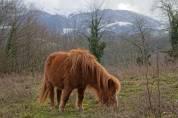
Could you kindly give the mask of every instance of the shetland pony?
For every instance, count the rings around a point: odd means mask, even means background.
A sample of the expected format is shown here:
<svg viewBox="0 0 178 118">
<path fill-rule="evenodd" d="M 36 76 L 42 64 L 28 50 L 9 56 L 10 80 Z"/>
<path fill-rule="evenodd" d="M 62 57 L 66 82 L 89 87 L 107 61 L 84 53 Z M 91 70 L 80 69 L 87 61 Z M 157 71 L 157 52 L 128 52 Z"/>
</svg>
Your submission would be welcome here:
<svg viewBox="0 0 178 118">
<path fill-rule="evenodd" d="M 82 49 L 73 49 L 68 52 L 57 52 L 50 54 L 46 60 L 45 64 L 44 75 L 44 80 L 42 89 L 40 97 L 40 101 L 41 103 L 45 102 L 46 99 L 49 95 L 49 97 L 51 101 L 51 107 L 54 107 L 54 87 L 57 87 L 57 101 L 59 105 L 60 110 L 63 112 L 66 104 L 72 91 L 77 88 L 78 95 L 77 106 L 79 109 L 79 111 L 83 111 L 82 103 L 84 96 L 84 91 L 85 91 L 87 87 L 92 88 L 96 91 L 98 97 L 100 102 L 105 105 L 113 107 L 117 107 L 117 94 L 120 90 L 121 85 L 118 79 L 112 75 L 108 73 L 108 72 L 102 65 L 98 63 L 95 57 L 91 54 L 90 54 L 88 50 Z"/>
</svg>

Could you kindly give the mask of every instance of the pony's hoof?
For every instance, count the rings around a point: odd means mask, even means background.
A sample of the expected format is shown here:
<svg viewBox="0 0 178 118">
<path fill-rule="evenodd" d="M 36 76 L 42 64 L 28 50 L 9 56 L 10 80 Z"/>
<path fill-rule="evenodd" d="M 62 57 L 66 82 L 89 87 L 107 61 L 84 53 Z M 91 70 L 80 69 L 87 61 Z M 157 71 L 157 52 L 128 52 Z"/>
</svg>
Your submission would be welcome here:
<svg viewBox="0 0 178 118">
<path fill-rule="evenodd" d="M 79 108 L 79 112 L 83 112 L 85 110 L 83 108 Z"/>
<path fill-rule="evenodd" d="M 60 108 L 59 111 L 59 112 L 63 113 L 64 112 L 64 108 Z"/>
<path fill-rule="evenodd" d="M 55 105 L 55 109 L 58 109 L 59 107 L 59 105 Z"/>
<path fill-rule="evenodd" d="M 50 110 L 53 110 L 54 108 L 55 107 L 50 107 Z"/>
</svg>

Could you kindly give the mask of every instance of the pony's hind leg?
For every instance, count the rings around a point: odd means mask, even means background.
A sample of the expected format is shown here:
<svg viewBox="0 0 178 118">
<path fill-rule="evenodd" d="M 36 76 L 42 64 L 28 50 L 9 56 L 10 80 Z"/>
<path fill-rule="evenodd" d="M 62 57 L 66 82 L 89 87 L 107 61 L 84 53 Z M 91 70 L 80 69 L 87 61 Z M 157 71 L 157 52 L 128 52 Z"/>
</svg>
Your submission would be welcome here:
<svg viewBox="0 0 178 118">
<path fill-rule="evenodd" d="M 83 110 L 83 106 L 82 103 L 83 101 L 85 88 L 79 88 L 78 91 L 78 95 L 77 106 L 80 112 L 84 111 Z"/>
<path fill-rule="evenodd" d="M 62 112 L 64 112 L 64 110 L 66 103 L 68 100 L 71 93 L 73 89 L 69 88 L 64 88 L 62 91 L 60 105 L 59 106 Z"/>
<path fill-rule="evenodd" d="M 57 96 L 57 106 L 59 106 L 61 97 L 62 90 L 57 88 L 56 90 Z"/>
<path fill-rule="evenodd" d="M 52 84 L 49 83 L 48 85 L 49 87 L 49 92 L 50 90 L 49 94 L 50 93 L 49 95 L 51 104 L 51 109 L 55 108 L 54 107 L 54 86 L 53 88 Z"/>
</svg>

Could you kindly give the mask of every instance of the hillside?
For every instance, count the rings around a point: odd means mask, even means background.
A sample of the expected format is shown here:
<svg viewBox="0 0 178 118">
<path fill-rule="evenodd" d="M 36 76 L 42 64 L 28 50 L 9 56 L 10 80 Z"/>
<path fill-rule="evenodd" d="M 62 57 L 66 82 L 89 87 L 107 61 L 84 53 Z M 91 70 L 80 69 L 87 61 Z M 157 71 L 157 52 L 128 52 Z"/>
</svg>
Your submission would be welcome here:
<svg viewBox="0 0 178 118">
<path fill-rule="evenodd" d="M 140 14 L 131 11 L 123 10 L 116 10 L 106 9 L 98 12 L 100 13 L 98 14 L 102 15 L 103 19 L 102 21 L 103 29 L 104 31 L 118 33 L 122 33 L 131 32 L 132 30 L 132 28 L 136 18 L 139 18 L 144 19 L 145 22 L 148 27 L 153 29 L 155 30 L 159 30 L 161 23 L 158 21 L 150 17 Z M 45 25 L 50 29 L 60 31 L 61 33 L 65 33 L 77 30 L 87 31 L 89 25 L 90 13 L 86 13 L 70 14 L 68 17 L 60 15 L 52 15 L 48 13 L 41 11 L 36 11 L 34 12 L 38 13 L 38 18 L 41 23 Z"/>
</svg>

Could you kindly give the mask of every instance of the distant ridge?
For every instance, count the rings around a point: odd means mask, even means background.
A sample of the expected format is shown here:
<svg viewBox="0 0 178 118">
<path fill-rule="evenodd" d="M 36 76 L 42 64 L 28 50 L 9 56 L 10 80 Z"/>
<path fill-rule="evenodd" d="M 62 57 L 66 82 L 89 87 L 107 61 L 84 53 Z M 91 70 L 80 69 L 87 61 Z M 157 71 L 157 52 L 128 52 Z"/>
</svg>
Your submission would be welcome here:
<svg viewBox="0 0 178 118">
<path fill-rule="evenodd" d="M 136 17 L 138 17 L 144 19 L 145 22 L 146 20 L 146 25 L 153 29 L 158 30 L 161 25 L 162 24 L 158 21 L 150 17 L 140 14 L 131 11 L 123 10 L 117 10 L 105 9 L 98 12 L 103 15 L 102 25 L 103 23 L 104 29 L 102 29 L 109 32 L 120 33 L 124 33 L 131 32 L 133 23 L 134 23 Z M 66 33 L 67 29 L 70 32 L 76 29 L 79 30 L 83 31 L 87 31 L 89 24 L 90 17 L 90 13 L 85 13 L 71 14 L 67 17 L 62 15 L 52 15 L 43 11 L 36 11 L 34 12 L 38 14 L 38 19 L 40 22 L 41 23 L 46 26 L 50 29 L 52 30 L 56 30 L 62 33 Z"/>
</svg>

